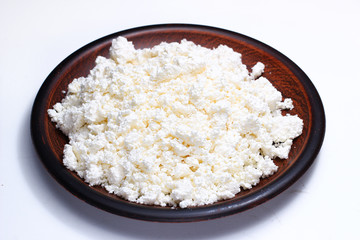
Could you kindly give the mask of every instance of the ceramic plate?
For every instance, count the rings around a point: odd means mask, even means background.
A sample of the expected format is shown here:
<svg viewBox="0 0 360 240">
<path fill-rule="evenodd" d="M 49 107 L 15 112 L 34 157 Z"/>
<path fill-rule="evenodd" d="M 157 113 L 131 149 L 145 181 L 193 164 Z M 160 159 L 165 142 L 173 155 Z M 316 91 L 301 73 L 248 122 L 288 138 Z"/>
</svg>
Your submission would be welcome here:
<svg viewBox="0 0 360 240">
<path fill-rule="evenodd" d="M 325 131 L 325 120 L 324 109 L 318 93 L 311 81 L 299 67 L 283 54 L 261 42 L 241 34 L 217 28 L 205 26 L 180 24 L 166 24 L 141 27 L 118 32 L 104 37 L 92 42 L 73 53 L 58 65 L 45 80 L 36 97 L 33 107 L 31 119 L 31 129 L 34 145 L 45 167 L 57 181 L 74 195 L 92 205 L 112 213 L 131 218 L 153 221 L 178 222 L 184 222 L 206 220 L 238 213 L 256 206 L 276 196 L 295 182 L 311 166 L 321 147 Z M 95 59 L 99 54 L 108 58 L 111 41 L 118 36 L 123 36 L 134 43 L 136 48 L 152 47 L 164 41 L 168 42 L 179 41 L 184 38 L 208 48 L 216 47 L 220 44 L 225 44 L 243 55 L 243 63 L 250 68 L 260 60 L 266 67 L 263 76 L 269 79 L 272 84 L 282 93 L 284 98 L 292 98 L 294 105 L 294 109 L 286 112 L 297 115 L 304 120 L 304 127 L 302 135 L 295 139 L 288 160 L 274 159 L 279 169 L 275 174 L 265 179 L 262 179 L 258 185 L 249 190 L 243 190 L 233 198 L 215 203 L 210 205 L 185 209 L 142 205 L 129 202 L 109 193 L 101 187 L 91 187 L 62 164 L 63 148 L 68 139 L 55 126 L 50 120 L 46 111 L 62 99 L 69 83 L 75 78 L 88 75 L 89 71 L 95 66 Z"/>
</svg>

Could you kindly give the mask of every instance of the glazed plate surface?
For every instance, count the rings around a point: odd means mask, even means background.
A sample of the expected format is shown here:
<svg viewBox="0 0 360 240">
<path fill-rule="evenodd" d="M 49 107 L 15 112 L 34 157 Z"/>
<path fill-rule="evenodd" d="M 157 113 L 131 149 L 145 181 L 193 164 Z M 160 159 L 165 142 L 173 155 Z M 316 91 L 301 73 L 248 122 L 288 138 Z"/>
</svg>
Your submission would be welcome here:
<svg viewBox="0 0 360 240">
<path fill-rule="evenodd" d="M 185 222 L 206 220 L 238 213 L 256 206 L 276 196 L 295 182 L 311 165 L 315 159 L 321 147 L 325 132 L 325 118 L 324 109 L 319 95 L 311 81 L 299 67 L 284 55 L 269 46 L 256 40 L 238 33 L 212 27 L 195 25 L 179 24 L 167 24 L 141 27 L 118 32 L 104 37 L 92 42 L 73 53 L 58 65 L 45 80 L 38 93 L 34 102 L 31 119 L 31 129 L 34 145 L 44 166 L 59 183 L 77 197 L 94 206 L 112 213 L 127 217 L 151 221 L 170 222 Z M 178 42 L 185 38 L 207 48 L 213 48 L 221 44 L 226 45 L 241 53 L 243 63 L 247 65 L 249 69 L 259 61 L 265 64 L 265 71 L 263 75 L 282 93 L 284 98 L 292 98 L 295 109 L 283 113 L 297 114 L 304 122 L 303 134 L 295 140 L 287 160 L 275 159 L 275 163 L 279 168 L 275 174 L 260 181 L 258 185 L 249 190 L 242 191 L 233 198 L 215 203 L 210 205 L 185 209 L 144 205 L 132 203 L 112 194 L 100 187 L 91 187 L 62 164 L 63 148 L 68 141 L 67 137 L 58 130 L 47 115 L 47 110 L 62 99 L 69 83 L 75 78 L 88 75 L 90 70 L 95 66 L 95 60 L 98 55 L 108 57 L 112 40 L 118 36 L 122 36 L 133 42 L 136 48 L 148 48 L 163 42 Z"/>
</svg>

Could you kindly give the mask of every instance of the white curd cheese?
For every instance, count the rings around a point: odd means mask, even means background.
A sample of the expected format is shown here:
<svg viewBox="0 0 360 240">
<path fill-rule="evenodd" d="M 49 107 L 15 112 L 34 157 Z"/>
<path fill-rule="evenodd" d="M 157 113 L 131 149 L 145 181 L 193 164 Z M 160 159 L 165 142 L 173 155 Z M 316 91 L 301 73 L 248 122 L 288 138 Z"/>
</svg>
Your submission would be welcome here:
<svg viewBox="0 0 360 240">
<path fill-rule="evenodd" d="M 108 191 L 133 202 L 183 208 L 208 204 L 224 199 L 232 198 L 243 189 L 250 189 L 259 182 L 261 178 L 269 176 L 278 170 L 272 159 L 278 157 L 287 159 L 294 138 L 302 134 L 303 122 L 299 117 L 292 115 L 282 116 L 281 110 L 294 108 L 291 99 L 282 100 L 282 96 L 267 79 L 261 76 L 265 66 L 261 63 L 256 64 L 250 74 L 242 62 L 240 53 L 235 52 L 227 46 L 221 45 L 214 49 L 207 49 L 184 39 L 179 43 L 162 43 L 150 49 L 135 49 L 132 43 L 121 37 L 114 39 L 110 51 L 110 58 L 98 57 L 95 66 L 88 76 L 75 79 L 69 84 L 65 99 L 48 110 L 48 114 L 59 129 L 69 137 L 69 143 L 65 145 L 63 162 L 66 167 L 75 172 L 91 185 L 101 185 Z"/>
</svg>

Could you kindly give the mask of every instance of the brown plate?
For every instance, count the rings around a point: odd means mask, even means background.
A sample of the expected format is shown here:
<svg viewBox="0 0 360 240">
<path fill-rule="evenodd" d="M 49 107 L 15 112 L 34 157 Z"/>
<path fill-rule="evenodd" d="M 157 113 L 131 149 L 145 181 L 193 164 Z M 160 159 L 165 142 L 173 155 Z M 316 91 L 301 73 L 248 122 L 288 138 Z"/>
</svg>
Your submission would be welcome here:
<svg viewBox="0 0 360 240">
<path fill-rule="evenodd" d="M 276 50 L 256 40 L 234 32 L 206 26 L 179 24 L 168 24 L 140 27 L 115 33 L 99 39 L 83 47 L 72 54 L 59 64 L 50 74 L 41 87 L 37 95 L 33 106 L 31 120 L 31 129 L 33 142 L 43 164 L 56 180 L 74 195 L 92 205 L 115 214 L 133 218 L 152 221 L 185 222 L 211 219 L 240 212 L 258 205 L 272 198 L 282 192 L 297 180 L 312 164 L 321 147 L 325 132 L 325 117 L 323 105 L 317 91 L 308 77 L 298 66 L 285 56 Z M 243 54 L 243 62 L 250 68 L 260 60 L 266 67 L 263 76 L 269 79 L 285 98 L 292 98 L 295 108 L 289 112 L 297 115 L 304 120 L 304 127 L 302 135 L 295 139 L 288 159 L 284 160 L 274 159 L 279 169 L 275 174 L 263 180 L 250 190 L 242 191 L 233 198 L 215 203 L 210 205 L 185 209 L 143 205 L 129 202 L 109 193 L 101 187 L 91 187 L 62 164 L 63 148 L 68 139 L 55 126 L 50 120 L 46 111 L 62 99 L 69 83 L 75 78 L 88 75 L 89 71 L 95 66 L 95 59 L 99 54 L 108 58 L 111 41 L 118 36 L 123 36 L 134 43 L 136 48 L 151 47 L 164 41 L 168 42 L 179 41 L 185 38 L 205 47 L 211 48 L 224 44 Z"/>
</svg>

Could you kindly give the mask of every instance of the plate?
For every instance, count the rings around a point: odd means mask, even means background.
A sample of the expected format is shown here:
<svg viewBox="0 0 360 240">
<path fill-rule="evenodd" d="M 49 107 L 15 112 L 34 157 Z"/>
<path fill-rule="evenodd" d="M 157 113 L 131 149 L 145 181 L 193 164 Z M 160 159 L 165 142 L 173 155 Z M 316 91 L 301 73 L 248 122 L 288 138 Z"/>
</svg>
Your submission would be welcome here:
<svg viewBox="0 0 360 240">
<path fill-rule="evenodd" d="M 283 54 L 259 41 L 235 32 L 207 26 L 180 24 L 165 24 L 140 27 L 118 32 L 98 39 L 79 49 L 64 60 L 51 72 L 42 85 L 34 102 L 31 118 L 31 132 L 34 145 L 44 166 L 58 182 L 74 195 L 88 203 L 103 210 L 126 217 L 151 221 L 168 222 L 185 222 L 205 220 L 221 217 L 241 212 L 254 207 L 276 196 L 295 182 L 311 166 L 321 147 L 325 132 L 325 113 L 319 94 L 311 81 L 299 67 Z M 208 48 L 216 47 L 220 44 L 225 44 L 243 55 L 243 63 L 250 67 L 260 61 L 266 65 L 264 76 L 282 93 L 285 98 L 292 98 L 295 108 L 289 112 L 297 115 L 304 120 L 304 127 L 302 135 L 295 140 L 287 160 L 274 159 L 279 169 L 274 175 L 261 180 L 259 184 L 249 190 L 243 190 L 233 198 L 209 205 L 184 209 L 177 208 L 143 205 L 127 201 L 119 197 L 109 193 L 99 186 L 91 187 L 73 172 L 69 170 L 62 164 L 63 148 L 68 139 L 55 126 L 50 120 L 47 114 L 47 110 L 64 97 L 67 86 L 74 78 L 88 75 L 90 70 L 95 66 L 95 60 L 98 55 L 108 57 L 112 39 L 122 35 L 134 43 L 135 48 L 151 47 L 164 41 L 171 42 L 187 39 Z"/>
</svg>

